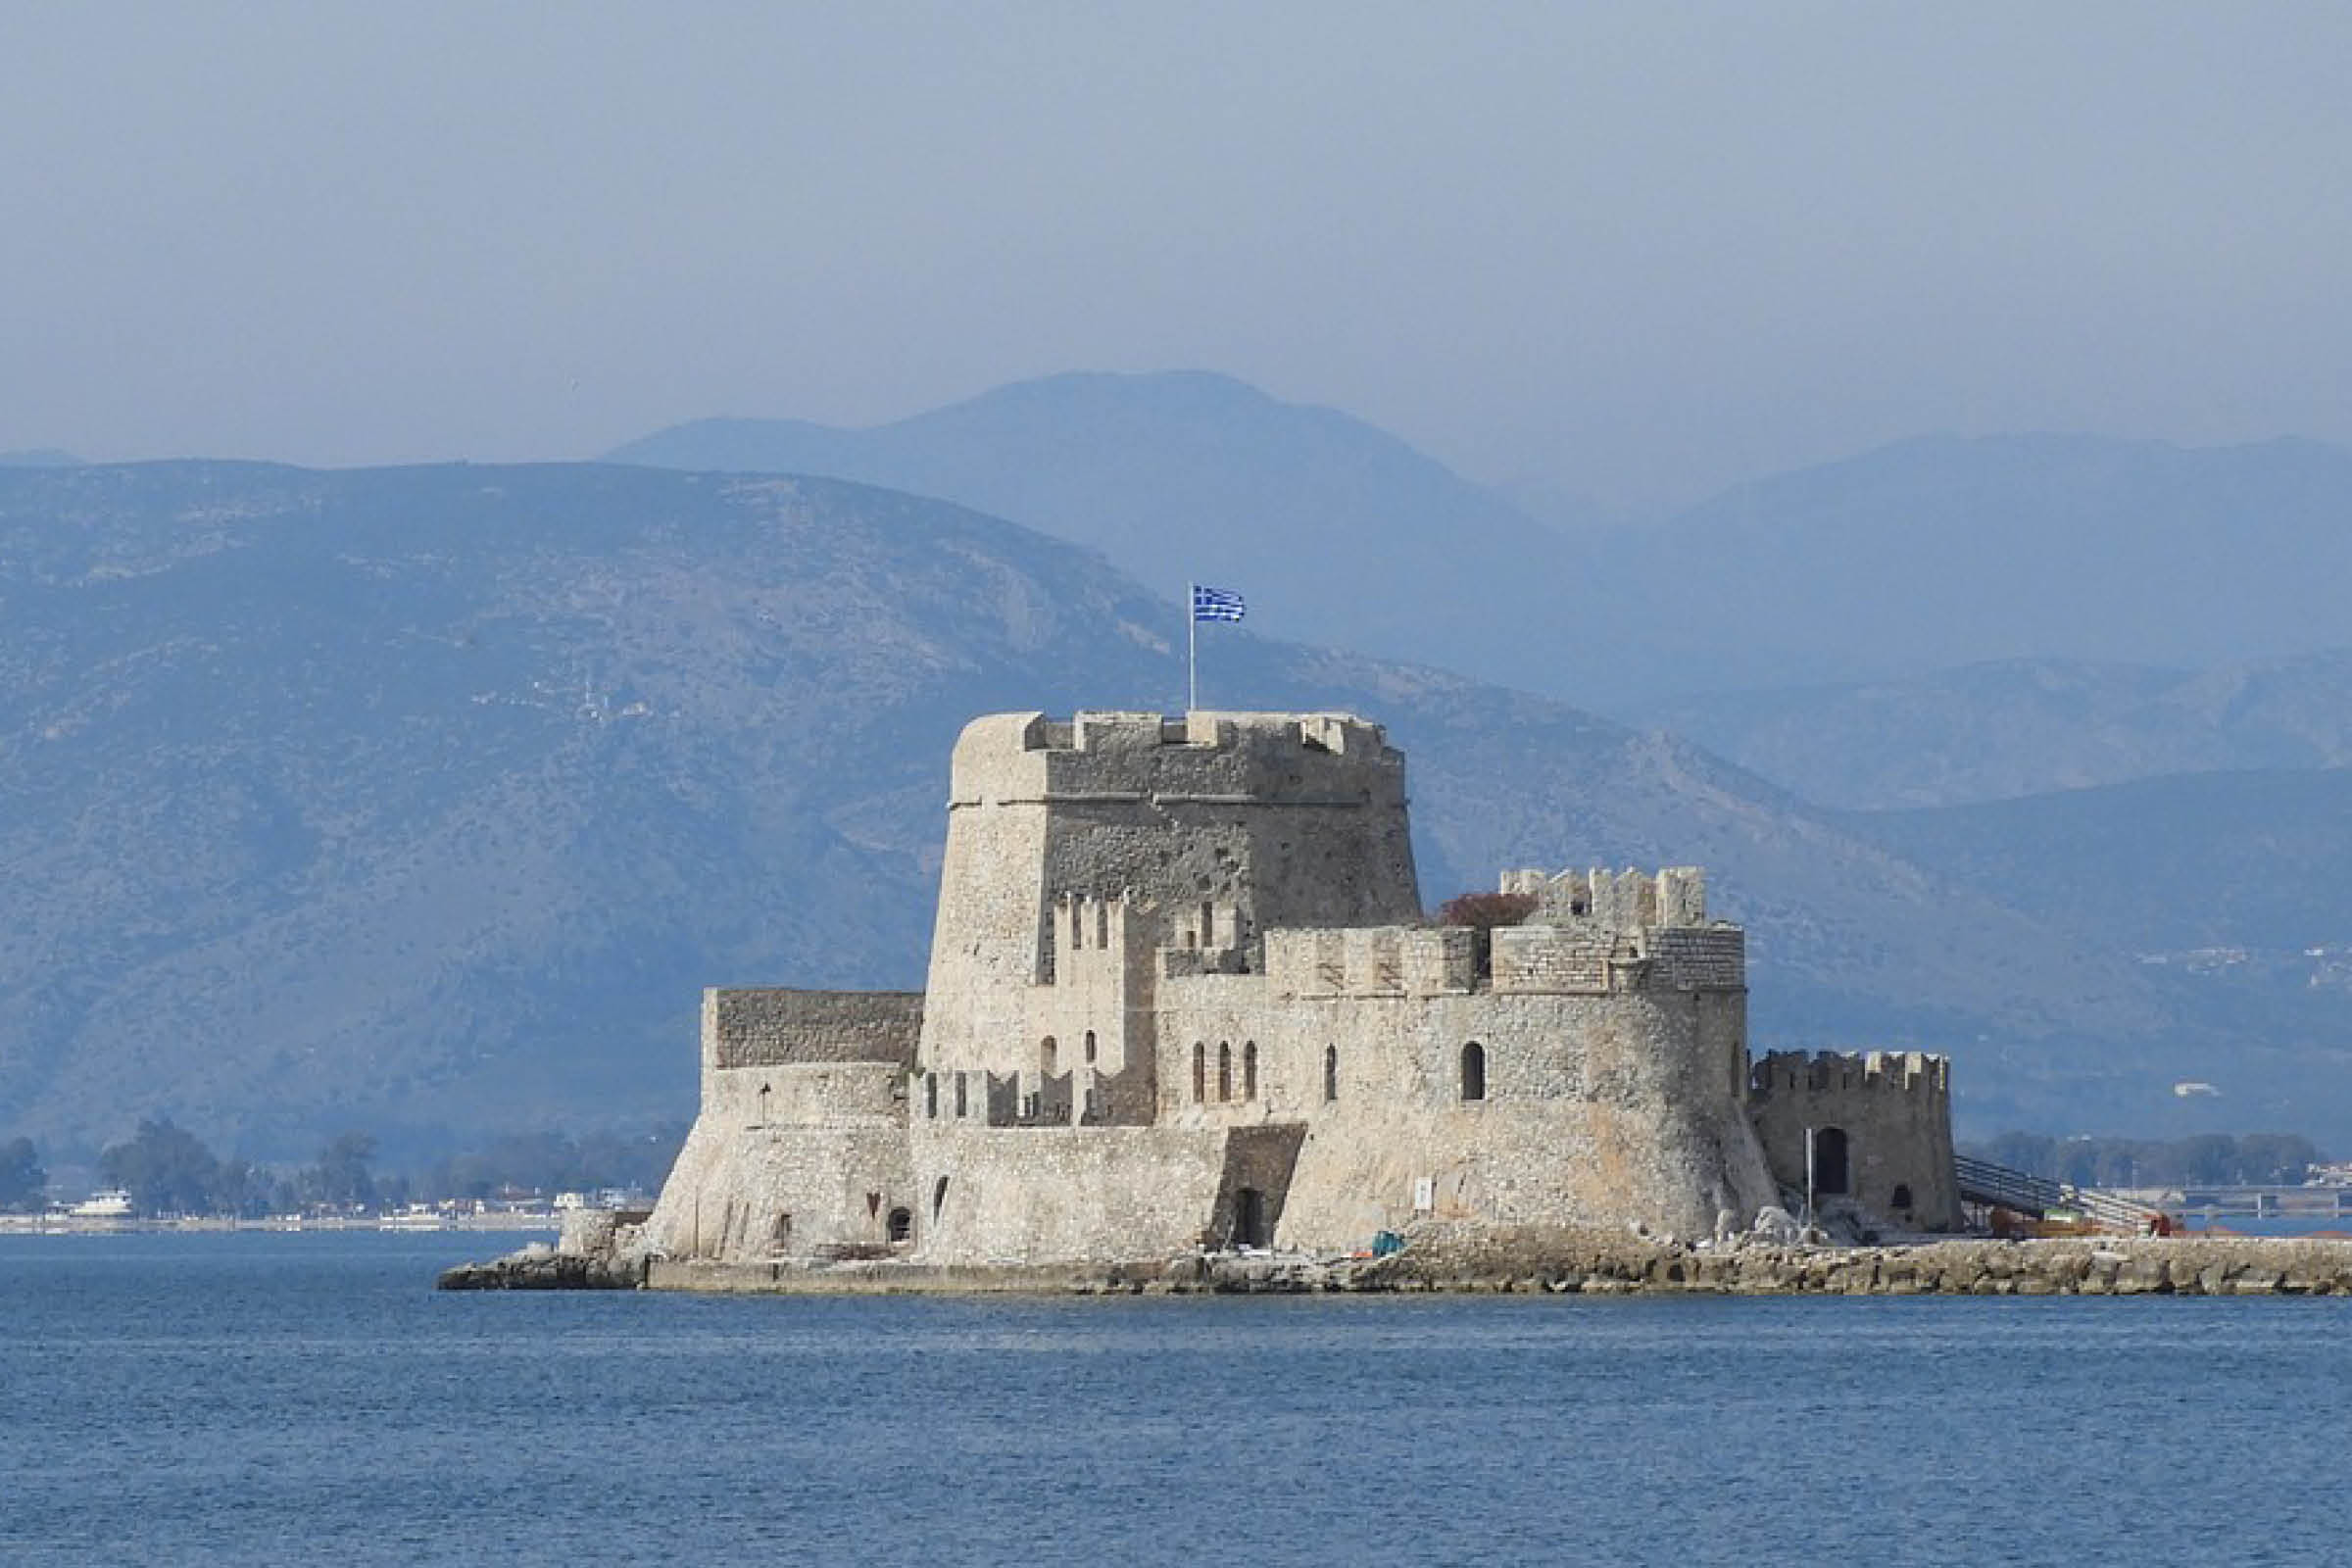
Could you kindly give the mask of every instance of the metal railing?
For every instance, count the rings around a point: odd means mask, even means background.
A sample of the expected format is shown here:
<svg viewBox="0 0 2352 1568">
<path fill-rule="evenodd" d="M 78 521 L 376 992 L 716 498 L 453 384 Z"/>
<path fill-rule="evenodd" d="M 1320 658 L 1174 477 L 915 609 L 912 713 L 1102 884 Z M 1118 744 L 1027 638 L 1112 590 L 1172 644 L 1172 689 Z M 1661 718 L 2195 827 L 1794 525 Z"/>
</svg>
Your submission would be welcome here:
<svg viewBox="0 0 2352 1568">
<path fill-rule="evenodd" d="M 2004 1207 L 2040 1218 L 2055 1210 L 2077 1211 L 2101 1230 L 2126 1234 L 2144 1234 L 2162 1214 L 2162 1210 L 2107 1191 L 2062 1183 L 1965 1155 L 1954 1158 L 1960 1194 L 1965 1200 Z"/>
</svg>

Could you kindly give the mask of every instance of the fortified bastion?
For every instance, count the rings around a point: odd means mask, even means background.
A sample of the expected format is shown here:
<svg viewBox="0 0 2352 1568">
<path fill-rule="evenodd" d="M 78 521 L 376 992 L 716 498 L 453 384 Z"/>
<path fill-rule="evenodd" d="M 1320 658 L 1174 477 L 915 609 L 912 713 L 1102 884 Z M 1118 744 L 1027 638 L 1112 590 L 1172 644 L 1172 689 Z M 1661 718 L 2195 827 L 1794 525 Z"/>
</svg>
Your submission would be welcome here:
<svg viewBox="0 0 2352 1568">
<path fill-rule="evenodd" d="M 1906 1073 L 1797 1070 L 1787 1056 L 1749 1065 L 1743 932 L 1708 915 L 1700 871 L 1508 871 L 1501 888 L 1533 898 L 1527 923 L 1484 932 L 1426 924 L 1409 844 L 1403 760 L 1378 726 L 1344 713 L 993 714 L 969 723 L 953 753 L 947 847 L 924 994 L 711 990 L 703 1004 L 702 1111 L 639 1244 L 667 1258 L 742 1264 L 886 1254 L 941 1265 L 1109 1262 L 1231 1245 L 1350 1251 L 1416 1220 L 1652 1228 L 1693 1236 L 1776 1202 L 1819 1112 L 1868 1114 L 1840 1136 L 1852 1199 L 1885 1213 L 1899 1170 L 1916 1223 L 1956 1221 L 1941 1063 Z"/>
</svg>

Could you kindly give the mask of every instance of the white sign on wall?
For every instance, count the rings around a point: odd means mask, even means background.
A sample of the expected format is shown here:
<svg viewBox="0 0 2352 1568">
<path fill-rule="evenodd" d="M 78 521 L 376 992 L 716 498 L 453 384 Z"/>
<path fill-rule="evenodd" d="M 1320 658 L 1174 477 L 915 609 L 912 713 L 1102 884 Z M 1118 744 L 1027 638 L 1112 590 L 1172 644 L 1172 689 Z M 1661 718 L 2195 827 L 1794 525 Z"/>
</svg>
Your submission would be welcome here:
<svg viewBox="0 0 2352 1568">
<path fill-rule="evenodd" d="M 1422 1177 L 1415 1180 L 1413 1195 L 1413 1207 L 1418 1211 L 1434 1211 L 1435 1201 L 1435 1177 Z"/>
</svg>

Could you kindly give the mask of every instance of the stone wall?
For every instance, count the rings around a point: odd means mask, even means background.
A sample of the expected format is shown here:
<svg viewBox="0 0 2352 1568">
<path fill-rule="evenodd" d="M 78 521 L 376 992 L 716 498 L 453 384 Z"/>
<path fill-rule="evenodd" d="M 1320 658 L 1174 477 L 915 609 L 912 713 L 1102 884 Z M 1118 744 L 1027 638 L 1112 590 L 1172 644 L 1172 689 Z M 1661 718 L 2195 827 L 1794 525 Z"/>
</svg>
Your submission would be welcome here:
<svg viewBox="0 0 2352 1568">
<path fill-rule="evenodd" d="M 1844 1198 L 1895 1224 L 1937 1232 L 1960 1228 L 1963 1218 L 1952 1158 L 1948 1059 L 1917 1053 L 1867 1054 L 1775 1053 L 1755 1062 L 1750 1075 L 1750 1111 L 1776 1179 L 1789 1192 L 1802 1194 L 1806 1181 L 1805 1130 L 1816 1131 L 1816 1165 L 1836 1156 L 1817 1141 L 1834 1135 L 1843 1143 L 1843 1192 L 1823 1191 L 1816 1199 Z"/>
<path fill-rule="evenodd" d="M 1200 1247 L 1209 1240 L 1225 1185 L 1225 1134 L 1221 1129 L 1144 1127 L 989 1129 L 969 1123 L 917 1123 L 911 1140 L 916 1186 L 922 1198 L 916 1213 L 916 1258 L 934 1264 L 1037 1264 L 1088 1259 L 1156 1256 Z"/>
<path fill-rule="evenodd" d="M 1030 1064 L 1029 988 L 1058 974 L 1056 909 L 1063 899 L 1125 901 L 1131 952 L 1175 947 L 1241 956 L 1203 967 L 1254 967 L 1268 928 L 1400 924 L 1421 913 L 1406 822 L 1402 760 L 1377 727 L 1342 714 L 1201 713 L 1171 721 L 1156 714 L 1086 712 L 1061 723 L 1035 713 L 982 717 L 966 727 L 954 753 L 948 838 L 927 994 L 954 1002 L 933 1009 L 920 1051 L 926 1069 L 980 1068 L 1008 1073 Z"/>
<path fill-rule="evenodd" d="M 920 995 L 712 988 L 704 998 L 702 1098 L 696 1120 L 641 1239 L 657 1255 L 728 1261 L 756 1261 L 888 1245 L 889 1210 L 911 1204 L 906 1133 L 908 1074 L 923 1006 Z"/>
<path fill-rule="evenodd" d="M 824 1255 L 887 1246 L 892 1209 L 913 1212 L 915 1197 L 905 1127 L 886 1122 L 822 1126 L 749 1126 L 703 1115 L 694 1126 L 641 1238 L 646 1249 L 660 1257 L 736 1262 Z"/>
<path fill-rule="evenodd" d="M 1171 1127 L 1304 1126 L 1299 1163 L 1276 1240 L 1284 1246 L 1349 1249 L 1430 1212 L 1514 1223 L 1646 1224 L 1687 1234 L 1710 1233 L 1720 1209 L 1743 1219 L 1777 1197 L 1742 1104 L 1744 1006 L 1740 994 L 1457 995 L 1303 999 L 1279 996 L 1267 980 L 1210 977 L 1162 987 L 1159 1121 Z M 1464 1053 L 1476 1045 L 1482 1099 L 1466 1101 Z"/>
<path fill-rule="evenodd" d="M 706 990 L 703 1012 L 704 1055 L 706 1070 L 818 1061 L 890 1061 L 904 1066 L 911 1061 L 919 1033 L 924 999 L 920 993 L 832 992 L 777 988 L 713 989 Z"/>
</svg>

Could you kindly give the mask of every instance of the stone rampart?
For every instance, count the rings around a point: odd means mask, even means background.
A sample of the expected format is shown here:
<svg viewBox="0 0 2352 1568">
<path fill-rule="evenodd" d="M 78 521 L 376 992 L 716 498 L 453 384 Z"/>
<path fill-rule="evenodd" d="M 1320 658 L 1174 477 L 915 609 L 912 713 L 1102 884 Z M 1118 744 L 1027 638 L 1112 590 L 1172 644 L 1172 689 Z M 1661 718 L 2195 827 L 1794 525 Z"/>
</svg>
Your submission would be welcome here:
<svg viewBox="0 0 2352 1568">
<path fill-rule="evenodd" d="M 1652 874 L 1634 869 L 1613 871 L 1602 868 L 1552 873 L 1537 869 L 1506 871 L 1499 880 L 1500 892 L 1534 897 L 1538 905 L 1530 919 L 1548 924 L 1589 919 L 1607 928 L 1626 930 L 1648 926 L 1694 926 L 1707 924 L 1704 872 L 1696 867 L 1667 867 Z"/>
<path fill-rule="evenodd" d="M 903 1067 L 912 1061 L 924 1004 L 920 993 L 831 992 L 776 988 L 711 989 L 705 992 L 703 1019 L 706 1067 L 725 1069 L 804 1062 L 890 1061 Z"/>
<path fill-rule="evenodd" d="M 1573 1216 L 1578 1223 L 1613 1225 L 1639 1221 L 1687 1234 L 1709 1232 L 1722 1208 L 1743 1217 L 1777 1196 L 1743 1108 L 1744 1010 L 1740 993 L 1494 994 L 1285 998 L 1267 977 L 1204 978 L 1162 988 L 1159 1121 L 1170 1126 L 1231 1127 L 1298 1122 L 1308 1129 L 1277 1242 L 1303 1247 L 1360 1248 L 1379 1232 L 1439 1211 L 1504 1224 Z"/>
<path fill-rule="evenodd" d="M 940 1265 L 1035 1265 L 1115 1256 L 1142 1256 L 1197 1249 L 1208 1236 L 1224 1186 L 1226 1138 L 1222 1129 L 1147 1127 L 1060 1128 L 989 1128 L 968 1123 L 916 1124 L 913 1137 L 913 1165 L 921 1200 L 916 1209 L 917 1260 Z"/>
<path fill-rule="evenodd" d="M 749 1126 L 706 1114 L 698 1118 L 640 1238 L 646 1250 L 659 1257 L 732 1262 L 820 1256 L 891 1246 L 893 1212 L 903 1215 L 910 1232 L 914 1199 L 905 1128 L 897 1124 Z"/>
<path fill-rule="evenodd" d="M 1753 1063 L 1749 1086 L 1750 1112 L 1777 1181 L 1791 1194 L 1804 1193 L 1807 1183 L 1807 1135 L 1810 1130 L 1816 1202 L 1842 1199 L 1908 1228 L 1953 1231 L 1963 1222 L 1951 1143 L 1948 1059 L 1923 1053 L 1774 1053 Z"/>
</svg>

